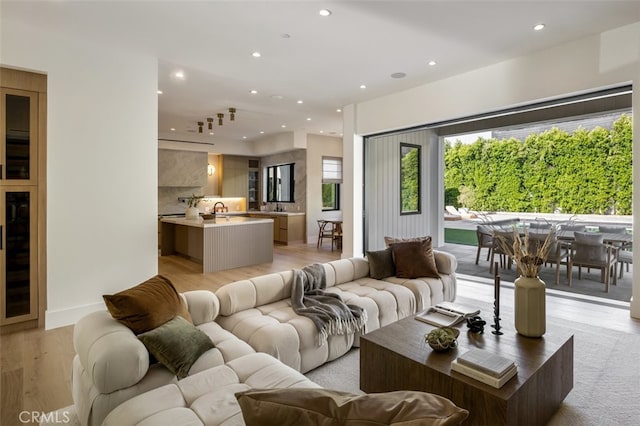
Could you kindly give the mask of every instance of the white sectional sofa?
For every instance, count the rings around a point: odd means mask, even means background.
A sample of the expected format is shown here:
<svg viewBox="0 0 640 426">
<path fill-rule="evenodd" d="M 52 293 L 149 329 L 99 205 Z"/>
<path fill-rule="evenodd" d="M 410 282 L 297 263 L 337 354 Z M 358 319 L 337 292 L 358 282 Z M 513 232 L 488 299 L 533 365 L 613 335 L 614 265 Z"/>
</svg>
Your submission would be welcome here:
<svg viewBox="0 0 640 426">
<path fill-rule="evenodd" d="M 121 403 L 147 391 L 169 384 L 174 384 L 178 381 L 175 375 L 159 363 L 151 364 L 149 353 L 143 344 L 130 329 L 113 319 L 107 310 L 88 314 L 75 325 L 74 334 L 74 347 L 76 354 L 73 361 L 72 386 L 72 395 L 78 419 L 82 425 L 100 425 L 107 414 Z M 204 353 L 191 368 L 190 375 L 215 367 L 223 365 L 228 362 L 255 353 L 247 343 L 237 338 L 214 321 L 219 311 L 219 301 L 212 292 L 202 290 L 183 293 L 194 324 L 208 336 L 216 347 Z"/>
<path fill-rule="evenodd" d="M 132 331 L 105 311 L 87 315 L 76 324 L 74 335 L 75 357 L 73 363 L 72 394 L 79 422 L 84 425 L 154 424 L 202 424 L 243 424 L 234 393 L 250 388 L 319 387 L 301 374 L 339 357 L 359 342 L 356 334 L 330 336 L 326 345 L 318 345 L 318 333 L 310 320 L 293 313 L 290 300 L 293 271 L 285 271 L 227 284 L 214 293 L 207 291 L 193 291 L 182 294 L 194 325 L 208 336 L 215 346 L 200 356 L 190 369 L 186 378 L 180 380 L 161 364 L 150 364 L 149 352 Z M 327 280 L 327 290 L 339 294 L 347 303 L 361 306 L 367 313 L 366 332 L 371 331 L 413 314 L 441 301 L 453 301 L 456 295 L 455 258 L 447 253 L 434 251 L 440 278 L 401 279 L 394 277 L 379 280 L 369 277 L 369 263 L 363 258 L 343 259 L 323 264 Z"/>
<path fill-rule="evenodd" d="M 228 284 L 220 288 L 216 293 L 220 303 L 220 314 L 216 320 L 222 327 L 248 343 L 257 351 L 272 355 L 291 367 L 304 373 L 344 354 L 354 345 L 358 345 L 358 335 L 342 335 L 330 336 L 326 345 L 317 346 L 318 334 L 312 322 L 296 314 L 291 307 L 291 287 L 293 279 L 292 271 L 270 274 Z M 370 332 L 443 301 L 454 301 L 456 293 L 455 258 L 446 252 L 433 251 L 441 278 L 404 279 L 391 277 L 381 280 L 370 278 L 368 261 L 363 258 L 342 259 L 323 264 L 325 270 L 327 291 L 338 293 L 346 303 L 360 306 L 366 310 L 368 318 L 365 332 Z"/>
</svg>

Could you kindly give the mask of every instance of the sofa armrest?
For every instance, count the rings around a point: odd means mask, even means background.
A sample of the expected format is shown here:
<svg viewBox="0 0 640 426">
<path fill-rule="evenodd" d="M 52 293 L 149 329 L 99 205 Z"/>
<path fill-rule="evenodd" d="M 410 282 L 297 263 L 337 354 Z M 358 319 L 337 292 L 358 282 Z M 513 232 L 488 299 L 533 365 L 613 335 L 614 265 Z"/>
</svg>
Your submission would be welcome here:
<svg viewBox="0 0 640 426">
<path fill-rule="evenodd" d="M 436 250 L 433 250 L 437 268 L 440 273 L 445 274 L 450 274 L 454 273 L 457 268 L 457 259 L 453 255 L 449 253 Z"/>
<path fill-rule="evenodd" d="M 220 303 L 218 298 L 213 292 L 205 290 L 197 290 L 181 293 L 185 300 L 194 325 L 200 325 L 209 322 L 213 322 L 220 312 Z"/>
<path fill-rule="evenodd" d="M 102 393 L 109 393 L 132 386 L 140 381 L 146 374 L 149 368 L 149 355 L 147 349 L 131 330 L 117 321 L 106 311 L 98 311 L 81 318 L 75 326 L 73 340 L 75 350 L 84 369 L 91 378 L 93 385 Z"/>
</svg>

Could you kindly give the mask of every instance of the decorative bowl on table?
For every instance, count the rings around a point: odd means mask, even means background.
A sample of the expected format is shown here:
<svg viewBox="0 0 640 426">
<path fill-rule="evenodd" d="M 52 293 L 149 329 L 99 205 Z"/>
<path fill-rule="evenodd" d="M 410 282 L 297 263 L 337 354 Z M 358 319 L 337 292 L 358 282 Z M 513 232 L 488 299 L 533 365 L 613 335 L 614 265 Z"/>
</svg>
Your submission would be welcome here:
<svg viewBox="0 0 640 426">
<path fill-rule="evenodd" d="M 434 351 L 445 351 L 457 347 L 457 338 L 461 332 L 457 329 L 449 327 L 439 327 L 432 330 L 423 336 L 425 340 Z"/>
</svg>

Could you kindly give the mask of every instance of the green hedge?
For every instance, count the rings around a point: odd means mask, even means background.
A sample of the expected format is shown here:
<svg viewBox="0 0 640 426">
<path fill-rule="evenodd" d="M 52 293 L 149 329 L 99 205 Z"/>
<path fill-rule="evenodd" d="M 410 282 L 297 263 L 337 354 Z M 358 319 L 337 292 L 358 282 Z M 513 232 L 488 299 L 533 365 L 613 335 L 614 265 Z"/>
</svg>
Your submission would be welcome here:
<svg viewBox="0 0 640 426">
<path fill-rule="evenodd" d="M 613 125 L 611 130 L 599 127 L 589 131 L 578 129 L 571 134 L 555 128 L 542 133 L 528 136 L 524 142 L 514 139 L 481 139 L 471 144 L 447 143 L 445 150 L 445 192 L 449 201 L 453 201 L 451 195 L 458 193 L 456 205 L 479 211 L 503 211 L 548 213 L 556 211 L 575 214 L 615 214 L 628 215 L 632 213 L 632 118 L 624 113 Z"/>
</svg>

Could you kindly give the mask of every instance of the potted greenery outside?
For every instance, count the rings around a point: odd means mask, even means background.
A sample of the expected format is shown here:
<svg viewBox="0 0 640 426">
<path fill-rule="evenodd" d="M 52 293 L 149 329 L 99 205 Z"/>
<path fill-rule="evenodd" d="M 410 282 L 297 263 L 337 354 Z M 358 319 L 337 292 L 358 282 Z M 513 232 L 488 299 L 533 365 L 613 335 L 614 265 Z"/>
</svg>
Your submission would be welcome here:
<svg viewBox="0 0 640 426">
<path fill-rule="evenodd" d="M 204 195 L 198 195 L 192 194 L 187 200 L 188 206 L 185 212 L 185 218 L 191 220 L 195 220 L 199 218 L 199 210 L 197 206 L 204 197 Z"/>
</svg>

